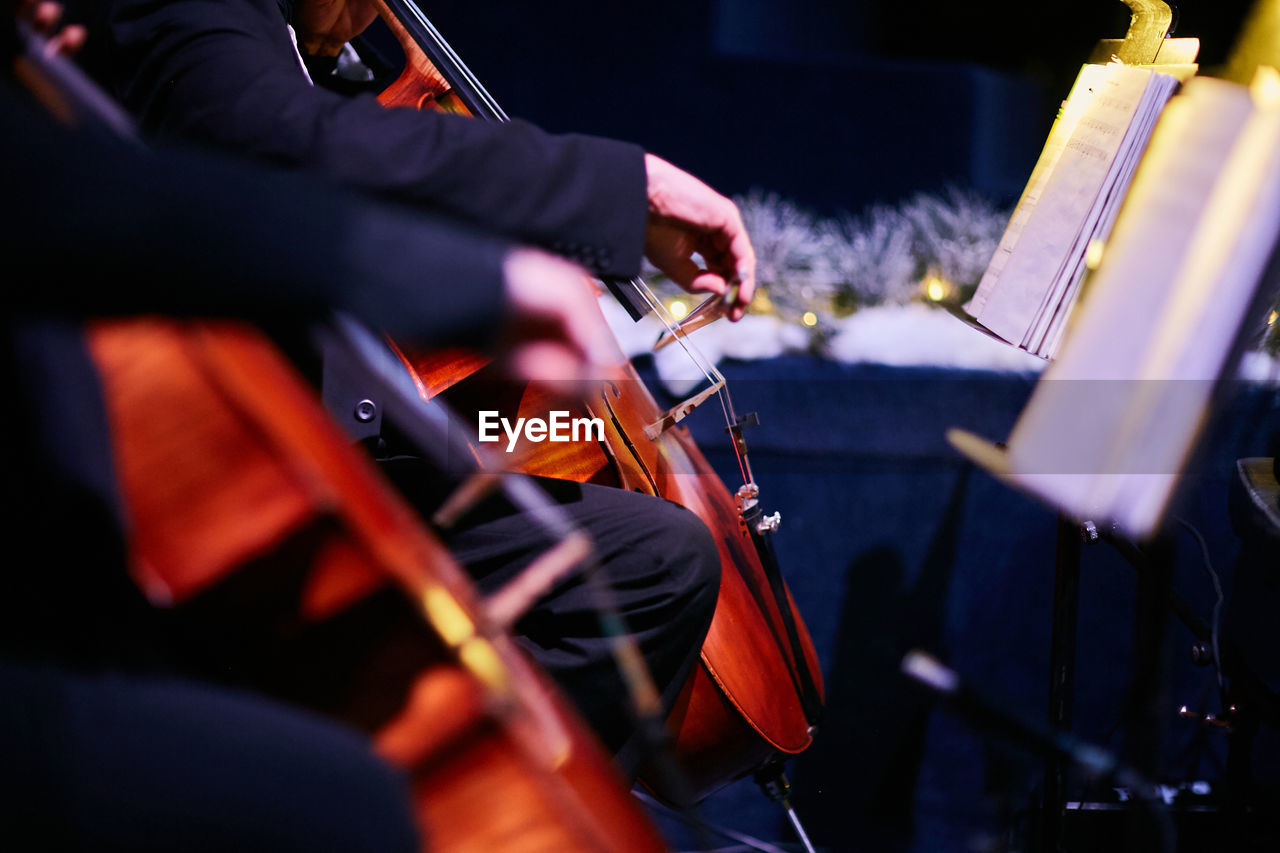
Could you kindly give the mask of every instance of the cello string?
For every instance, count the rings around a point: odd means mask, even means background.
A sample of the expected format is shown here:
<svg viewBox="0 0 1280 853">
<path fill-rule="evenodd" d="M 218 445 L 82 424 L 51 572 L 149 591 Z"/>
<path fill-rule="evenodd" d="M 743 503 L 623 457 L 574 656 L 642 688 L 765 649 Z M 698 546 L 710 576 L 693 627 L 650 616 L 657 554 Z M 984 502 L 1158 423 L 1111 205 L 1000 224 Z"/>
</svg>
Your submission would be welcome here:
<svg viewBox="0 0 1280 853">
<path fill-rule="evenodd" d="M 739 427 L 726 379 L 702 352 L 678 326 L 674 319 L 652 290 L 642 279 L 637 278 L 629 282 L 636 291 L 650 306 L 680 347 L 699 369 L 703 376 L 715 389 L 728 430 L 733 437 Z M 738 440 L 731 442 L 744 485 L 754 483 L 749 461 Z"/>
<path fill-rule="evenodd" d="M 628 282 L 652 309 L 657 317 L 708 382 L 716 388 L 726 422 L 732 425 L 735 418 L 732 404 L 726 389 L 727 382 L 720 372 L 682 330 L 654 292 L 642 279 L 636 278 Z"/>
<path fill-rule="evenodd" d="M 731 443 L 744 485 L 754 485 L 754 477 L 744 447 L 736 438 L 740 429 L 729 391 L 727 380 L 719 370 L 686 335 L 649 286 L 641 279 L 637 278 L 629 282 L 649 305 L 681 348 L 700 370 L 705 378 L 715 389 L 729 433 L 735 438 Z"/>
<path fill-rule="evenodd" d="M 394 7 L 402 13 L 394 16 L 403 23 L 406 16 L 420 29 L 420 33 L 411 33 L 433 64 L 442 59 L 461 80 L 470 94 L 478 101 L 470 106 L 486 118 L 501 121 L 508 121 L 509 117 L 498 103 L 480 82 L 413 0 L 383 0 L 389 8 Z M 451 86 L 457 86 L 458 81 L 446 77 Z M 429 50 L 434 46 L 437 50 Z"/>
</svg>

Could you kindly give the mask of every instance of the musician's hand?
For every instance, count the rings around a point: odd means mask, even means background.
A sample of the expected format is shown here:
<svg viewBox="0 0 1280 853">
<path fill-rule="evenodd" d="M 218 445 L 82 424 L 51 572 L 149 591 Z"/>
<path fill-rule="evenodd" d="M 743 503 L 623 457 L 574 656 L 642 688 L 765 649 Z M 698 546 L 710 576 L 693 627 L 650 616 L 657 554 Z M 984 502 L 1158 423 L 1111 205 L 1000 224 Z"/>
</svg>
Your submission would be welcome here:
<svg viewBox="0 0 1280 853">
<path fill-rule="evenodd" d="M 514 249 L 504 263 L 508 321 L 501 340 L 499 360 L 509 375 L 520 379 L 575 383 L 610 371 L 624 360 L 598 306 L 597 293 L 585 270 L 558 257 L 533 249 Z"/>
<path fill-rule="evenodd" d="M 345 44 L 358 35 L 369 26 L 377 15 L 377 10 L 372 0 L 300 0 L 296 6 L 294 21 L 300 48 L 304 53 L 314 56 L 336 56 Z"/>
<path fill-rule="evenodd" d="M 81 25 L 69 25 L 59 29 L 63 11 L 63 4 L 49 0 L 18 0 L 16 12 L 17 19 L 27 21 L 35 31 L 46 39 L 45 52 L 48 56 L 62 55 L 69 56 L 77 52 L 84 44 L 87 37 L 87 30 Z"/>
<path fill-rule="evenodd" d="M 755 253 L 736 205 L 694 177 L 652 154 L 645 155 L 649 212 L 644 253 L 656 267 L 689 292 L 711 292 L 729 300 L 729 318 L 735 321 L 742 317 L 751 301 L 755 287 Z M 694 254 L 700 255 L 705 265 L 700 267 L 693 259 Z"/>
</svg>

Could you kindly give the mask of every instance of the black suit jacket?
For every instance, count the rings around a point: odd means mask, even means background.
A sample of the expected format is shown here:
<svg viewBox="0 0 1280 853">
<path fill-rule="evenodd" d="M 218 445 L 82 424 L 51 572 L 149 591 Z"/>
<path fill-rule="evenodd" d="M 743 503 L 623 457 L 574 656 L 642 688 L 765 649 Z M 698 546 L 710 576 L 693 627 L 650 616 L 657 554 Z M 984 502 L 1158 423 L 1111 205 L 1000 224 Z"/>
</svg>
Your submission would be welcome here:
<svg viewBox="0 0 1280 853">
<path fill-rule="evenodd" d="M 144 150 L 91 130 L 74 131 L 56 123 L 0 75 L 0 243 L 5 265 L 4 311 L 0 311 L 0 380 L 8 406 L 0 424 L 0 534 L 6 544 L 5 593 L 0 599 L 0 658 L 21 655 L 90 663 L 119 662 L 150 642 L 134 638 L 134 627 L 147 621 L 134 588 L 126 582 L 110 447 L 97 379 L 76 322 L 83 317 L 151 312 L 249 317 L 277 323 L 322 318 L 331 308 L 349 312 L 407 342 L 440 343 L 488 336 L 501 320 L 502 262 L 507 246 L 493 237 L 374 202 L 300 176 L 282 175 L 237 161 Z"/>
<path fill-rule="evenodd" d="M 378 194 L 453 215 L 515 239 L 549 248 L 584 263 L 599 275 L 630 277 L 639 272 L 647 207 L 642 149 L 629 144 L 581 135 L 550 135 L 520 120 L 498 123 L 407 109 L 383 109 L 372 96 L 345 97 L 311 85 L 301 69 L 278 0 L 111 0 L 106 34 L 113 82 L 118 95 L 152 133 L 202 141 L 293 167 L 315 171 Z"/>
</svg>

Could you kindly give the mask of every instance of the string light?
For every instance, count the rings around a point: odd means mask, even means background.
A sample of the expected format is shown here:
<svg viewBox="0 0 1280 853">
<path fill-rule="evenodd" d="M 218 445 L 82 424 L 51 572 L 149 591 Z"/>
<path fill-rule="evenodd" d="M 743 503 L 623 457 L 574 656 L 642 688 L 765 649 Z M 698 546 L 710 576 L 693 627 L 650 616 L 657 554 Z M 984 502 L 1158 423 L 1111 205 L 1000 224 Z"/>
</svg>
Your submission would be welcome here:
<svg viewBox="0 0 1280 853">
<path fill-rule="evenodd" d="M 925 279 L 924 284 L 925 293 L 928 299 L 935 302 L 945 299 L 951 290 L 950 284 L 939 276 L 933 275 Z"/>
<path fill-rule="evenodd" d="M 818 319 L 816 314 L 811 311 L 807 311 L 802 316 L 802 321 L 805 326 L 811 327 L 816 326 Z"/>
<path fill-rule="evenodd" d="M 686 303 L 681 300 L 675 300 L 670 304 L 669 309 L 672 316 L 677 320 L 684 318 L 688 314 L 689 309 Z"/>
</svg>

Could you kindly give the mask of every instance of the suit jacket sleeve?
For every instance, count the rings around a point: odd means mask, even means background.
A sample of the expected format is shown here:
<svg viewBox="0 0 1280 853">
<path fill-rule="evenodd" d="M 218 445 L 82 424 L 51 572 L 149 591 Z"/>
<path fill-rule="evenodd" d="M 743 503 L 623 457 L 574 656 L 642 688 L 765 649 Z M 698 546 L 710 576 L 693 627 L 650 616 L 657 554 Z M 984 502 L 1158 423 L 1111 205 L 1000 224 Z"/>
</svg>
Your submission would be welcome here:
<svg viewBox="0 0 1280 853">
<path fill-rule="evenodd" d="M 0 181 L 22 204 L 11 205 L 0 232 L 0 249 L 11 281 L 6 304 L 16 313 L 79 316 L 152 312 L 250 317 L 271 320 L 323 317 L 331 309 L 347 311 L 409 343 L 434 344 L 486 341 L 501 322 L 505 242 L 461 225 L 379 203 L 299 175 L 287 175 L 225 158 L 143 150 L 88 131 L 71 131 L 28 105 L 0 80 Z"/>
<path fill-rule="evenodd" d="M 646 208 L 643 151 L 629 144 L 582 135 L 550 135 L 524 122 L 495 123 L 408 109 L 383 109 L 371 95 L 349 98 L 310 85 L 301 70 L 279 7 L 271 0 L 114 0 L 108 27 L 117 94 L 152 132 L 202 141 L 290 166 L 313 170 L 381 195 L 439 211 L 575 258 L 600 275 L 632 276 L 638 273 L 643 246 Z"/>
</svg>

